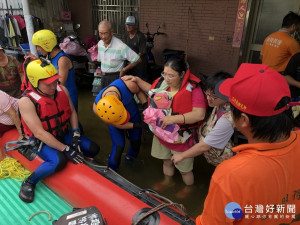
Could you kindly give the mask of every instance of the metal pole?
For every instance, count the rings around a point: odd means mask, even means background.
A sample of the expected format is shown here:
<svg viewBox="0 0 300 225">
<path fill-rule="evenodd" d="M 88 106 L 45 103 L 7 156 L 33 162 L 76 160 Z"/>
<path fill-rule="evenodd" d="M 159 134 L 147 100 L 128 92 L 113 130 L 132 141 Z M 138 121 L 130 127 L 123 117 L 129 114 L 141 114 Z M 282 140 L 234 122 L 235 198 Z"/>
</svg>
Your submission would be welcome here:
<svg viewBox="0 0 300 225">
<path fill-rule="evenodd" d="M 6 3 L 6 7 L 8 15 L 9 13 L 8 3 L 7 0 L 5 1 Z"/>
<path fill-rule="evenodd" d="M 32 20 L 32 16 L 30 14 L 28 0 L 22 0 L 23 10 L 24 17 L 26 25 L 27 34 L 30 47 L 30 52 L 36 56 L 37 58 L 38 56 L 38 54 L 35 46 L 33 45 L 32 40 L 32 36 L 34 32 L 34 29 Z"/>
</svg>

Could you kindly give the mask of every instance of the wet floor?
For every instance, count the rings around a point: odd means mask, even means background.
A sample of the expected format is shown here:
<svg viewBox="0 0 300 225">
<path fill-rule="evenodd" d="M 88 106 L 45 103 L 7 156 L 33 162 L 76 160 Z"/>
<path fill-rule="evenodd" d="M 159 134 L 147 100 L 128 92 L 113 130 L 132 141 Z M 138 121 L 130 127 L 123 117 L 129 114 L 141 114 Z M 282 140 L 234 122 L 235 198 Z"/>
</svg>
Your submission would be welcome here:
<svg viewBox="0 0 300 225">
<path fill-rule="evenodd" d="M 185 207 L 189 216 L 195 218 L 202 212 L 204 201 L 208 191 L 209 183 L 212 174 L 215 168 L 207 163 L 203 156 L 195 158 L 194 166 L 195 184 L 195 189 L 193 193 L 185 199 L 176 199 L 175 194 L 184 187 L 184 185 L 179 172 L 177 171 L 174 177 L 176 184 L 175 186 L 160 193 L 160 194 L 174 202 L 183 204 Z M 163 179 L 162 166 L 162 161 L 154 158 L 150 155 L 152 140 L 152 135 L 148 134 L 143 134 L 142 144 L 139 156 L 132 165 L 127 165 L 124 161 L 124 154 L 123 156 L 119 171 L 119 174 L 139 187 L 145 189 L 149 188 L 151 189 L 155 183 Z M 84 135 L 88 137 L 100 145 L 101 150 L 95 159 L 102 165 L 107 165 L 108 157 L 111 150 L 111 142 L 108 127 L 93 113 L 92 108 L 94 98 L 91 92 L 91 87 L 87 85 L 83 85 L 79 87 L 79 119 L 83 126 L 84 130 Z"/>
</svg>

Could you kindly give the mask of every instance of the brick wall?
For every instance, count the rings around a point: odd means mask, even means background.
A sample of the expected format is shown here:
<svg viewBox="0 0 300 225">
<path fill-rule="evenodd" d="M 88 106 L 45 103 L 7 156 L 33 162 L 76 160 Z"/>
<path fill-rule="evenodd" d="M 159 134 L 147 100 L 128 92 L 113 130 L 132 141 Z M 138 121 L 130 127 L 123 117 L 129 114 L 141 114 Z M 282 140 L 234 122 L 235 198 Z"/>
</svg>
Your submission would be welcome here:
<svg viewBox="0 0 300 225">
<path fill-rule="evenodd" d="M 186 51 L 188 61 L 192 72 L 196 74 L 203 73 L 208 75 L 218 70 L 224 70 L 231 73 L 235 72 L 237 68 L 239 55 L 239 48 L 232 48 L 231 41 L 226 40 L 232 38 L 234 30 L 236 16 L 238 4 L 238 0 L 140 0 L 140 30 L 146 33 L 146 22 L 148 22 L 151 33 L 155 32 L 159 24 L 161 24 L 160 31 L 166 33 L 166 35 L 156 36 L 154 44 L 153 52 L 156 58 L 157 64 L 163 64 L 163 49 L 167 48 Z"/>
</svg>

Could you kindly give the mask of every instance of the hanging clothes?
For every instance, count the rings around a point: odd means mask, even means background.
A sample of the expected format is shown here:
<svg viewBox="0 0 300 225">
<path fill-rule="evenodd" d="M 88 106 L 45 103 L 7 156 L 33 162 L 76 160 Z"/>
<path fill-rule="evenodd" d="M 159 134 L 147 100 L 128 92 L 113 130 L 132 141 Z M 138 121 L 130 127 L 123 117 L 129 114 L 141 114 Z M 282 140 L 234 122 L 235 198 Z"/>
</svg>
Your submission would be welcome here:
<svg viewBox="0 0 300 225">
<path fill-rule="evenodd" d="M 17 20 L 15 18 L 11 17 L 11 21 L 13 25 L 15 32 L 17 36 L 21 37 L 21 34 Z"/>
<path fill-rule="evenodd" d="M 24 21 L 24 16 L 22 15 L 12 15 L 11 17 L 15 19 L 17 21 L 19 30 L 20 30 L 20 37 L 21 35 L 20 43 L 28 43 L 28 38 L 26 28 L 25 19 Z"/>
<path fill-rule="evenodd" d="M 32 18 L 34 29 L 35 32 L 39 30 L 44 29 L 44 27 L 43 23 L 40 18 L 33 16 L 32 17 Z"/>
<path fill-rule="evenodd" d="M 11 42 L 11 46 L 13 47 L 17 47 L 16 35 L 12 22 L 10 18 L 8 18 L 8 26 Z"/>
<path fill-rule="evenodd" d="M 23 15 L 9 15 L 7 12 L 5 16 L 0 16 L 0 44 L 4 47 L 14 47 L 14 48 L 18 47 L 20 43 L 28 43 L 28 36 L 27 36 L 25 20 Z M 35 32 L 44 28 L 44 26 L 40 18 L 33 16 L 32 15 L 32 20 Z"/>
<path fill-rule="evenodd" d="M 7 25 L 6 19 L 6 15 L 4 18 L 3 16 L 1 21 L 4 31 L 4 35 L 8 40 L 8 46 L 11 46 L 12 45 L 10 37 L 9 29 Z"/>
<path fill-rule="evenodd" d="M 11 17 L 15 19 L 16 19 L 17 23 L 18 23 L 18 27 L 20 30 L 20 31 L 25 28 L 26 28 L 26 26 L 24 18 L 23 19 L 21 15 L 12 15 Z"/>
<path fill-rule="evenodd" d="M 0 45 L 4 47 L 8 46 L 9 45 L 9 41 L 7 37 L 6 38 L 6 33 L 8 33 L 8 28 L 7 28 L 5 20 L 3 16 L 0 16 Z M 7 29 L 7 31 L 4 30 Z"/>
</svg>

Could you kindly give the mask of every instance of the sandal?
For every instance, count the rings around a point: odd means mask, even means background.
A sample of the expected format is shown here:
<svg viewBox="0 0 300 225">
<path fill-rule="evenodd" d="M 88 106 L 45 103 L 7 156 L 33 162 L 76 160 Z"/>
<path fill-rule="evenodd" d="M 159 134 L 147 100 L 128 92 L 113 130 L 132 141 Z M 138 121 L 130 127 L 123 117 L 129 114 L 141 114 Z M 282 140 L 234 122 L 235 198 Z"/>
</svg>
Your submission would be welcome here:
<svg viewBox="0 0 300 225">
<path fill-rule="evenodd" d="M 174 182 L 168 183 L 164 182 L 166 181 L 161 181 L 159 182 L 158 182 L 154 185 L 153 190 L 158 191 L 162 191 L 166 189 L 174 186 L 175 184 Z"/>
<path fill-rule="evenodd" d="M 175 197 L 179 199 L 183 199 L 186 198 L 193 192 L 194 188 L 193 186 L 188 186 L 182 189 L 176 193 Z"/>
</svg>

